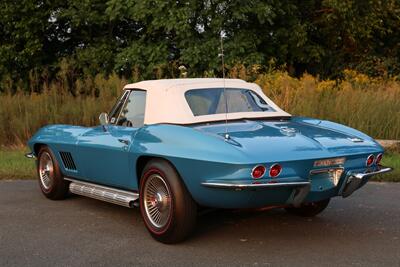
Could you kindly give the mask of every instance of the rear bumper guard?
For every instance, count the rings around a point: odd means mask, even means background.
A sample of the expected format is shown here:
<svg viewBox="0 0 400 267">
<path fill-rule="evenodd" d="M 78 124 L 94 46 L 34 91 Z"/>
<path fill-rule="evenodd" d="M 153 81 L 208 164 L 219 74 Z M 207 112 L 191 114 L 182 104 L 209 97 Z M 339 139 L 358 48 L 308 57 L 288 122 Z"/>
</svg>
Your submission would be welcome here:
<svg viewBox="0 0 400 267">
<path fill-rule="evenodd" d="M 355 191 L 363 185 L 370 177 L 375 175 L 382 174 L 392 171 L 393 169 L 389 167 L 379 166 L 376 169 L 372 170 L 367 170 L 366 172 L 362 173 L 348 173 L 345 181 L 344 182 L 344 186 L 342 187 L 341 194 L 343 198 L 345 198 L 349 196 Z"/>
</svg>

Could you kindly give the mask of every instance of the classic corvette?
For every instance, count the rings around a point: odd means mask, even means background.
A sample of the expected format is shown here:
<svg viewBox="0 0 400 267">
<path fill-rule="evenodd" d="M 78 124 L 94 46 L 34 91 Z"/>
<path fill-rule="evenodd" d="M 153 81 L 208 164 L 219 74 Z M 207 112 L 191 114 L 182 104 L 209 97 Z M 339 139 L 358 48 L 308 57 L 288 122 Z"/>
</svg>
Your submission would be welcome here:
<svg viewBox="0 0 400 267">
<path fill-rule="evenodd" d="M 139 206 L 146 227 L 154 238 L 165 243 L 174 243 L 184 240 L 194 228 L 199 207 L 235 208 L 281 207 L 291 213 L 302 216 L 315 216 L 326 208 L 331 198 L 337 196 L 347 197 L 366 183 L 371 176 L 387 172 L 392 169 L 380 165 L 383 154 L 383 148 L 370 137 L 354 129 L 333 122 L 309 118 L 292 116 L 273 103 L 256 84 L 234 79 L 171 79 L 165 80 L 143 81 L 125 86 L 122 94 L 109 114 L 101 113 L 99 126 L 87 127 L 64 125 L 50 125 L 39 130 L 29 141 L 31 152 L 26 157 L 36 158 L 40 189 L 47 198 L 55 200 L 64 199 L 70 192 L 129 207 Z"/>
</svg>

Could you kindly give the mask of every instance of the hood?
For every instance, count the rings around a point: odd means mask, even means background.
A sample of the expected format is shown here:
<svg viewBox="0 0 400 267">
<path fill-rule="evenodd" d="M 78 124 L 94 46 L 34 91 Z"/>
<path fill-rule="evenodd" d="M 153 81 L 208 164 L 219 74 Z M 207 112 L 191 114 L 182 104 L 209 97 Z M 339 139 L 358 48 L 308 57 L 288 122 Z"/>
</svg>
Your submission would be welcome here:
<svg viewBox="0 0 400 267">
<path fill-rule="evenodd" d="M 368 153 L 377 152 L 381 150 L 380 146 L 371 139 L 359 137 L 349 133 L 296 120 L 290 119 L 289 120 L 271 121 L 254 121 L 246 120 L 237 122 L 219 123 L 208 125 L 198 125 L 193 128 L 207 134 L 223 139 L 227 129 L 230 138 L 226 141 L 231 144 L 251 158 L 259 162 L 297 160 L 306 159 L 325 158 Z"/>
</svg>

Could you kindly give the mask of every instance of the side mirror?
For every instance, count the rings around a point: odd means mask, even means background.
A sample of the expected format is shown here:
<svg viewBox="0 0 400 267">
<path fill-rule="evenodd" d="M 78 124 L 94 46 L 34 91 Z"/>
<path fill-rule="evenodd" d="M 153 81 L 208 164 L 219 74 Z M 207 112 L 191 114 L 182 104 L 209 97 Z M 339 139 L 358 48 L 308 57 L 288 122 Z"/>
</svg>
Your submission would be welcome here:
<svg viewBox="0 0 400 267">
<path fill-rule="evenodd" d="M 100 114 L 99 117 L 100 124 L 103 125 L 103 126 L 108 124 L 109 122 L 109 118 L 107 113 L 104 112 Z"/>
</svg>

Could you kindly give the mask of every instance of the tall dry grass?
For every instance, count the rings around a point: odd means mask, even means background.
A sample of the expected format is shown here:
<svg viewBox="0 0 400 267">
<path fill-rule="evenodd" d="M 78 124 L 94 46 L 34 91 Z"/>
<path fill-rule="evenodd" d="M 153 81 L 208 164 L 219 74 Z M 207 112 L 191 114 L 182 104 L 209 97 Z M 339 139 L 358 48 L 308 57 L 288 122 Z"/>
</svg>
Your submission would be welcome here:
<svg viewBox="0 0 400 267">
<path fill-rule="evenodd" d="M 20 146 L 25 145 L 27 140 L 41 127 L 48 124 L 62 124 L 85 125 L 87 126 L 96 125 L 98 121 L 98 115 L 102 112 L 109 111 L 117 98 L 121 94 L 123 86 L 128 82 L 114 75 L 107 79 L 99 75 L 92 79 L 82 81 L 78 80 L 76 86 L 78 92 L 78 96 L 73 96 L 68 87 L 61 82 L 55 82 L 44 88 L 41 93 L 30 93 L 30 94 L 19 92 L 13 95 L 8 93 L 0 96 L 0 146 Z M 85 94 L 79 94 L 80 88 L 85 88 Z"/>
<path fill-rule="evenodd" d="M 321 81 L 314 77 L 309 75 L 305 75 L 300 79 L 295 79 L 282 72 L 275 72 L 267 75 L 263 75 L 258 78 L 256 82 L 261 86 L 266 94 L 285 110 L 292 114 L 297 115 L 325 119 L 341 123 L 357 129 L 370 135 L 375 138 L 384 139 L 400 139 L 400 82 L 392 79 L 373 79 L 353 71 L 347 70 L 345 73 L 345 79 L 338 81 L 327 80 Z"/>
<path fill-rule="evenodd" d="M 321 80 L 308 74 L 299 79 L 291 77 L 285 72 L 277 71 L 256 75 L 252 72 L 251 77 L 244 71 L 239 69 L 229 76 L 255 80 L 261 86 L 266 94 L 285 110 L 294 115 L 306 116 L 330 120 L 345 124 L 360 130 L 376 138 L 387 139 L 400 139 L 400 82 L 395 80 L 370 78 L 352 71 L 346 71 L 344 79 L 339 81 L 329 80 Z M 127 81 L 119 78 L 115 75 L 105 78 L 99 75 L 93 79 L 78 80 L 75 84 L 73 94 L 68 86 L 62 80 L 54 82 L 44 87 L 40 94 L 34 93 L 29 94 L 21 93 L 0 95 L 0 146 L 17 146 L 22 145 L 41 127 L 47 124 L 70 124 L 91 126 L 98 123 L 97 118 L 99 113 L 110 109 Z"/>
</svg>

